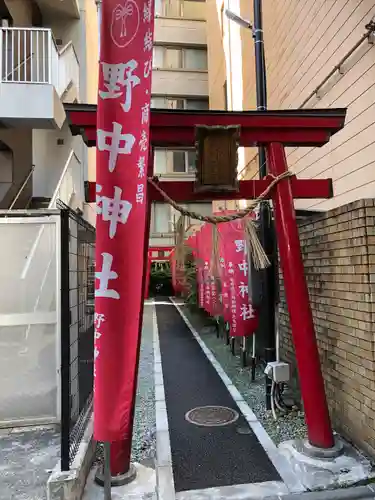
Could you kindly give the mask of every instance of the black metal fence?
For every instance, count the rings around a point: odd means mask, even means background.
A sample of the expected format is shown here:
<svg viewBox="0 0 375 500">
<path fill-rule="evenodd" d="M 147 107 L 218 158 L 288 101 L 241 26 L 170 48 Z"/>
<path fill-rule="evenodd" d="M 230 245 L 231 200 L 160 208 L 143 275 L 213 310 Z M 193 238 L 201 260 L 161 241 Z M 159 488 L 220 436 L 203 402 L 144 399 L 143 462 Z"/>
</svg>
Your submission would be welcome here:
<svg viewBox="0 0 375 500">
<path fill-rule="evenodd" d="M 95 228 L 75 212 L 59 201 L 58 206 L 61 210 L 61 470 L 69 470 L 76 454 L 92 411 L 93 382 L 94 364 L 94 295 L 95 273 Z"/>
</svg>

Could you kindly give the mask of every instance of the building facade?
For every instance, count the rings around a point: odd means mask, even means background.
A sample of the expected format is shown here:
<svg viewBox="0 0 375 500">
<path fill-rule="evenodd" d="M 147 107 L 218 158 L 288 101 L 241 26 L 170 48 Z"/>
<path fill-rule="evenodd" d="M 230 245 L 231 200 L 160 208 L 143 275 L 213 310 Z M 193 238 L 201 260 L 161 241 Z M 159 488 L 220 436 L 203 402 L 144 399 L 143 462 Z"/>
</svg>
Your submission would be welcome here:
<svg viewBox="0 0 375 500">
<path fill-rule="evenodd" d="M 88 165 L 91 160 L 82 139 L 71 136 L 64 109 L 64 103 L 75 102 L 96 102 L 98 46 L 96 5 L 94 0 L 68 0 L 63 2 L 51 0 L 0 0 L 0 89 L 0 155 L 0 208 L 38 208 L 40 200 L 46 207 L 53 196 L 60 197 L 56 191 L 58 186 L 65 187 L 64 201 L 74 209 L 78 208 L 92 219 L 91 212 L 84 204 L 84 182 L 87 178 Z M 66 192 L 68 183 L 71 187 L 71 193 Z"/>
<path fill-rule="evenodd" d="M 93 313 L 92 300 L 94 264 L 94 230 L 86 221 L 95 221 L 95 213 L 84 199 L 84 184 L 89 170 L 95 169 L 95 156 L 89 153 L 81 137 L 72 137 L 64 105 L 75 102 L 96 102 L 97 86 L 98 40 L 97 12 L 94 0 L 0 0 L 0 238 L 2 242 L 0 253 L 0 340 L 1 344 L 0 377 L 4 383 L 0 398 L 0 428 L 5 426 L 60 422 L 61 413 L 61 296 L 67 297 L 67 315 L 70 325 L 64 329 L 64 339 L 71 338 L 72 379 L 76 380 L 72 393 L 78 394 L 78 337 L 88 339 L 88 346 L 93 339 Z M 71 209 L 68 222 L 63 227 L 60 200 Z M 80 403 L 77 396 L 71 407 Z M 61 279 L 65 271 L 69 279 Z"/>
<path fill-rule="evenodd" d="M 263 21 L 269 109 L 347 108 L 346 126 L 323 148 L 288 148 L 287 153 L 289 168 L 301 178 L 333 178 L 334 198 L 327 200 L 298 200 L 295 207 L 309 211 L 306 219 L 300 221 L 300 233 L 305 269 L 331 414 L 335 428 L 375 456 L 375 367 L 373 293 L 375 271 L 373 245 L 374 234 L 373 219 L 375 191 L 375 120 L 374 87 L 375 67 L 374 26 L 375 6 L 373 0 L 263 0 Z M 210 109 L 256 110 L 254 45 L 251 31 L 239 26 L 225 16 L 225 8 L 249 20 L 253 19 L 252 2 L 240 0 L 207 0 L 207 31 Z M 298 380 L 287 306 L 281 280 L 280 315 L 280 353 L 282 358 L 289 361 L 294 369 L 295 380 Z M 239 161 L 240 178 L 258 178 L 257 150 L 249 148 L 240 152 Z"/>
<path fill-rule="evenodd" d="M 156 0 L 155 7 L 155 29 L 153 54 L 152 107 L 170 109 L 209 109 L 206 28 L 206 2 L 199 0 Z M 188 150 L 180 149 L 171 150 L 155 149 L 154 174 L 160 177 L 163 181 L 194 180 L 195 176 L 195 149 Z M 152 209 L 150 247 L 170 247 L 175 243 L 175 228 L 179 215 L 173 208 L 166 204 L 154 203 Z M 190 208 L 201 213 L 212 213 L 210 204 L 193 204 Z M 194 221 L 187 221 L 187 227 L 192 228 Z"/>
</svg>

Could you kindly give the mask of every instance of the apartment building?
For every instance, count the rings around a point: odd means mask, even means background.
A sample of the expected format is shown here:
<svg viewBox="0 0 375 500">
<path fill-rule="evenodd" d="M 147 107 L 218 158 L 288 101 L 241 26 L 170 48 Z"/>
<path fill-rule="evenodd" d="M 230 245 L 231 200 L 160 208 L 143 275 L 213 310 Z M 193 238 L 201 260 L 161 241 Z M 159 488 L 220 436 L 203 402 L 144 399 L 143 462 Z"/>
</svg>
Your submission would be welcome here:
<svg viewBox="0 0 375 500">
<path fill-rule="evenodd" d="M 87 177 L 89 159 L 87 150 L 81 138 L 73 138 L 69 130 L 63 103 L 72 102 L 96 102 L 98 37 L 96 7 L 94 0 L 0 0 L 0 169 L 0 208 L 36 208 L 49 205 L 52 199 L 63 198 L 66 203 L 92 217 L 90 209 L 84 205 L 84 181 Z"/>
<path fill-rule="evenodd" d="M 155 108 L 178 109 L 209 109 L 208 88 L 207 47 L 206 40 L 206 3 L 201 0 L 155 0 L 155 28 L 153 62 L 152 98 L 151 106 Z M 155 153 L 154 174 L 165 180 L 195 180 L 195 149 L 187 150 L 180 149 L 170 150 L 156 149 Z M 174 231 L 179 215 L 171 206 L 164 204 L 154 204 L 152 208 L 150 247 L 164 247 L 173 246 L 175 240 Z M 211 204 L 193 204 L 190 208 L 203 213 L 211 213 Z M 192 227 L 193 221 L 187 221 L 188 227 Z"/>
<path fill-rule="evenodd" d="M 64 105 L 74 102 L 96 102 L 97 88 L 98 34 L 96 0 L 0 0 L 0 211 L 0 238 L 2 242 L 0 254 L 0 333 L 1 351 L 0 374 L 3 384 L 0 400 L 0 426 L 58 422 L 61 415 L 61 349 L 61 295 L 68 297 L 67 314 L 70 325 L 64 329 L 64 338 L 70 334 L 71 345 L 78 344 L 78 337 L 87 339 L 90 346 L 93 311 L 90 307 L 94 253 L 94 230 L 84 219 L 95 221 L 95 213 L 84 201 L 84 184 L 90 164 L 94 169 L 95 156 L 90 156 L 82 139 L 71 135 Z M 58 199 L 73 209 L 63 235 Z M 77 360 L 77 345 L 71 349 L 71 360 Z M 72 380 L 77 378 L 78 362 L 74 361 Z M 64 284 L 62 278 L 64 268 L 70 278 Z M 63 247 L 69 255 L 63 267 Z"/>
<path fill-rule="evenodd" d="M 375 357 L 374 342 L 375 322 L 373 314 L 375 189 L 375 101 L 374 97 L 375 65 L 374 29 L 375 1 L 369 0 L 263 0 L 263 20 L 269 109 L 347 108 L 346 126 L 323 148 L 288 148 L 287 155 L 289 167 L 300 178 L 333 178 L 334 197 L 328 200 L 297 200 L 295 205 L 311 214 L 300 223 L 300 235 L 307 279 L 331 415 L 335 428 L 375 456 Z M 224 13 L 227 8 L 249 20 L 253 20 L 252 3 L 244 0 L 207 0 L 207 31 L 210 108 L 231 110 L 256 109 L 254 44 L 251 32 L 229 20 Z M 296 369 L 287 307 L 281 280 L 280 327 L 280 355 Z M 239 168 L 242 178 L 250 179 L 258 176 L 257 150 L 251 148 L 240 152 Z"/>
</svg>

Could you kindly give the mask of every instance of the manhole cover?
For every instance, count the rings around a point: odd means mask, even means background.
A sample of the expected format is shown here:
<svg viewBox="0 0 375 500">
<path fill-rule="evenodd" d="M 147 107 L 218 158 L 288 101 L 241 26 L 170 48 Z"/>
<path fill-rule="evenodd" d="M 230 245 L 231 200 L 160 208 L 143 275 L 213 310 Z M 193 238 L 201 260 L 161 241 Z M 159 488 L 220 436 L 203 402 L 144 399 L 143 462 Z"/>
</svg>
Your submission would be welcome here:
<svg viewBox="0 0 375 500">
<path fill-rule="evenodd" d="M 185 417 L 188 422 L 200 426 L 211 427 L 228 425 L 236 422 L 239 417 L 238 413 L 234 410 L 226 407 L 218 406 L 205 406 L 195 408 L 186 413 Z"/>
</svg>

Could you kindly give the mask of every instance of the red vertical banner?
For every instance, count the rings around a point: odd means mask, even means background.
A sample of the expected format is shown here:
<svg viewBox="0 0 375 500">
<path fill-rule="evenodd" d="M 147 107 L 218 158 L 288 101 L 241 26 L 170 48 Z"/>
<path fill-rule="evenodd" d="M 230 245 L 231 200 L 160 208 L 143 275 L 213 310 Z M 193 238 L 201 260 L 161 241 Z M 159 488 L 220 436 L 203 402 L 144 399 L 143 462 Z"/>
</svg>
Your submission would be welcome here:
<svg viewBox="0 0 375 500">
<path fill-rule="evenodd" d="M 142 285 L 144 269 L 145 228 L 147 216 L 147 174 L 149 155 L 149 131 L 154 13 L 154 2 L 150 0 L 104 0 L 102 4 L 98 103 L 97 110 L 97 192 L 95 314 L 95 331 L 94 436 L 96 440 L 106 442 L 126 442 L 130 452 L 137 365 L 137 355 L 141 317 Z M 112 474 L 122 472 L 112 470 Z"/>
<path fill-rule="evenodd" d="M 220 266 L 221 275 L 220 284 L 221 289 L 220 296 L 221 301 L 222 305 L 222 314 L 225 322 L 231 322 L 231 313 L 230 290 L 230 285 L 229 276 L 227 272 L 227 264 L 226 247 L 225 243 L 230 236 L 230 224 L 226 223 L 222 223 L 218 225 L 219 235 L 219 244 Z"/>
<path fill-rule="evenodd" d="M 243 221 L 235 221 L 228 223 L 230 226 L 225 241 L 225 255 L 227 260 L 226 264 L 230 287 L 231 317 L 231 336 L 249 336 L 254 333 L 258 325 L 258 316 L 249 299 L 248 279 L 249 267 L 249 262 L 244 234 Z"/>
<path fill-rule="evenodd" d="M 204 309 L 211 315 L 211 308 L 212 304 L 211 297 L 211 277 L 210 270 L 211 248 L 211 239 L 210 228 L 208 224 L 204 224 L 201 231 L 201 246 L 202 250 L 203 270 L 204 296 Z"/>
<path fill-rule="evenodd" d="M 204 288 L 203 265 L 202 242 L 202 232 L 201 230 L 197 233 L 196 242 L 196 263 L 197 281 L 198 303 L 200 308 L 204 310 Z"/>
</svg>

